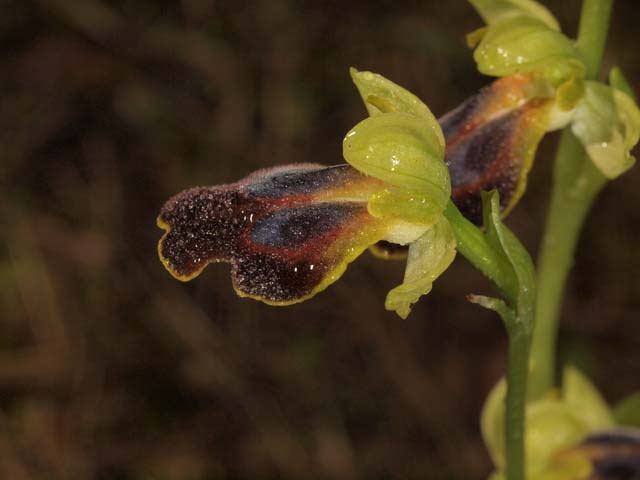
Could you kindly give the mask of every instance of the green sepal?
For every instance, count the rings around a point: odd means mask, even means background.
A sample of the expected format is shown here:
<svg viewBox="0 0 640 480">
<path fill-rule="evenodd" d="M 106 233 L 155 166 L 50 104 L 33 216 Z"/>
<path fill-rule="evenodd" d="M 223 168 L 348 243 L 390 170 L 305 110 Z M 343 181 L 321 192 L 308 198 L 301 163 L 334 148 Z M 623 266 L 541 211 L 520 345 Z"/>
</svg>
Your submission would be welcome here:
<svg viewBox="0 0 640 480">
<path fill-rule="evenodd" d="M 527 463 L 527 478 L 539 480 L 572 480 L 576 478 L 587 478 L 590 468 L 590 464 L 587 459 L 577 454 L 573 456 L 558 455 L 558 453 L 575 446 L 591 433 L 609 429 L 615 425 L 612 413 L 600 394 L 590 380 L 574 367 L 567 367 L 564 371 L 562 389 L 558 391 L 551 391 L 545 397 L 527 404 L 525 444 Z M 481 425 L 483 437 L 497 470 L 496 476 L 501 474 L 505 467 L 504 401 L 506 393 L 506 383 L 503 378 L 491 391 L 484 405 L 481 418 Z"/>
<path fill-rule="evenodd" d="M 640 136 L 640 110 L 631 97 L 620 90 L 595 82 L 586 82 L 584 98 L 577 104 L 572 123 L 572 131 L 582 144 L 596 167 L 608 178 L 613 179 L 620 175 L 633 166 L 635 159 L 630 152 L 637 142 Z"/>
<path fill-rule="evenodd" d="M 444 152 L 445 140 L 437 119 L 426 105 L 412 93 L 381 75 L 367 71 L 359 71 L 352 67 L 350 70 L 350 74 L 364 102 L 370 116 L 374 116 L 386 113 L 399 112 L 414 115 L 424 120 L 423 128 L 432 131 Z"/>
<path fill-rule="evenodd" d="M 561 450 L 575 445 L 581 441 L 590 431 L 587 425 L 577 418 L 571 406 L 550 398 L 531 403 L 527 408 L 527 430 L 525 442 L 528 462 L 528 471 L 532 473 L 544 471 L 547 467 L 549 462 L 554 454 Z"/>
<path fill-rule="evenodd" d="M 375 217 L 382 218 L 400 218 L 413 224 L 425 226 L 430 226 L 439 221 L 442 216 L 442 207 L 439 202 L 435 202 L 429 196 L 417 191 L 413 191 L 408 189 L 389 186 L 383 190 L 372 195 L 368 203 L 368 212 Z"/>
<path fill-rule="evenodd" d="M 416 218 L 422 208 L 425 216 L 424 224 L 434 223 L 430 217 L 434 209 L 443 212 L 451 192 L 449 172 L 444 160 L 444 149 L 434 129 L 426 128 L 423 119 L 411 114 L 395 112 L 380 114 L 366 119 L 355 126 L 345 137 L 343 144 L 343 153 L 345 160 L 362 173 L 372 176 L 406 194 L 402 203 L 408 210 L 407 217 Z M 386 211 L 403 211 L 398 206 L 404 195 L 393 195 L 393 189 L 390 193 L 377 198 L 372 205 L 372 213 Z M 414 202 L 411 194 L 419 196 L 420 202 Z M 385 206 L 386 201 L 398 204 Z M 405 219 L 404 215 L 397 218 Z"/>
<path fill-rule="evenodd" d="M 541 71 L 545 77 L 549 77 L 556 84 L 569 78 L 573 70 L 578 69 L 580 64 L 577 52 L 572 42 L 560 32 L 551 28 L 542 21 L 534 17 L 522 15 L 501 21 L 490 27 L 482 39 L 474 52 L 474 58 L 481 73 L 492 76 L 505 76 L 533 71 Z"/>
<path fill-rule="evenodd" d="M 621 68 L 616 66 L 610 70 L 609 77 L 609 84 L 614 88 L 621 91 L 626 94 L 637 103 L 637 99 L 634 91 L 631 85 L 628 81 Z"/>
<path fill-rule="evenodd" d="M 551 29 L 559 31 L 560 27 L 557 21 L 547 8 L 535 1 L 531 0 L 468 0 L 487 24 L 491 25 L 503 20 L 517 16 L 526 15 L 541 21 Z"/>
<path fill-rule="evenodd" d="M 554 391 L 545 397 L 527 405 L 526 414 L 525 446 L 527 462 L 527 478 L 546 479 L 566 479 L 580 478 L 568 474 L 584 471 L 587 467 L 583 461 L 555 464 L 555 455 L 561 450 L 574 446 L 590 433 L 590 427 L 578 417 L 573 407 L 560 399 Z M 503 378 L 491 391 L 484 405 L 481 416 L 481 427 L 483 438 L 498 473 L 503 472 L 506 465 L 505 424 L 505 407 L 506 383 Z"/>
<path fill-rule="evenodd" d="M 451 227 L 444 217 L 439 222 L 429 229 L 419 238 L 410 244 L 403 283 L 389 292 L 385 302 L 385 309 L 396 312 L 403 320 L 409 315 L 412 305 L 418 301 L 421 296 L 430 292 L 435 279 L 441 275 L 454 260 L 456 253 L 456 241 Z"/>
<path fill-rule="evenodd" d="M 562 393 L 563 403 L 570 407 L 573 411 L 576 417 L 591 431 L 604 430 L 615 425 L 614 417 L 609 407 L 597 389 L 593 384 L 584 374 L 574 367 L 568 365 L 564 370 L 563 376 Z"/>
<path fill-rule="evenodd" d="M 614 410 L 614 416 L 617 424 L 626 427 L 633 427 L 640 428 L 640 392 L 637 392 L 625 398 L 617 404 Z"/>
</svg>

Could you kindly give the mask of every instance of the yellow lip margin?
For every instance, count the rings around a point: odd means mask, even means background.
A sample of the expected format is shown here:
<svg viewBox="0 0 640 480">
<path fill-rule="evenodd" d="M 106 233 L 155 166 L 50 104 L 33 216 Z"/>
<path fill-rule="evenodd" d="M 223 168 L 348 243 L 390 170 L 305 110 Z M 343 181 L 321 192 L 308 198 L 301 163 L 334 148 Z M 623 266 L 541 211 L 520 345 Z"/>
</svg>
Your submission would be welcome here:
<svg viewBox="0 0 640 480">
<path fill-rule="evenodd" d="M 159 215 L 156 220 L 156 223 L 159 228 L 165 231 L 158 243 L 157 248 L 159 258 L 162 264 L 169 273 L 176 279 L 183 282 L 189 281 L 199 276 L 204 269 L 210 262 L 205 263 L 203 266 L 188 275 L 180 275 L 173 269 L 167 258 L 163 256 L 162 252 L 163 242 L 171 230 L 171 226 L 162 220 Z"/>
</svg>

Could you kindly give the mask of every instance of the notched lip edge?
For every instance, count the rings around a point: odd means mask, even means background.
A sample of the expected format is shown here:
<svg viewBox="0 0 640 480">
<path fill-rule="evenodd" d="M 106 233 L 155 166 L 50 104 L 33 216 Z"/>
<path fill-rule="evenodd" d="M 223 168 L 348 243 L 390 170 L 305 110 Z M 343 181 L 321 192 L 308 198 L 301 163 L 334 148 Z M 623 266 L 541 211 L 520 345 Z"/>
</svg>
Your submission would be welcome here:
<svg viewBox="0 0 640 480">
<path fill-rule="evenodd" d="M 166 257 L 162 253 L 162 249 L 164 241 L 173 228 L 159 216 L 156 218 L 156 223 L 159 228 L 165 231 L 164 233 L 158 242 L 157 247 L 158 256 L 160 261 L 166 270 L 176 279 L 183 282 L 187 282 L 199 276 L 202 272 L 211 262 L 207 261 L 204 265 L 188 275 L 182 275 L 176 272 Z"/>
</svg>

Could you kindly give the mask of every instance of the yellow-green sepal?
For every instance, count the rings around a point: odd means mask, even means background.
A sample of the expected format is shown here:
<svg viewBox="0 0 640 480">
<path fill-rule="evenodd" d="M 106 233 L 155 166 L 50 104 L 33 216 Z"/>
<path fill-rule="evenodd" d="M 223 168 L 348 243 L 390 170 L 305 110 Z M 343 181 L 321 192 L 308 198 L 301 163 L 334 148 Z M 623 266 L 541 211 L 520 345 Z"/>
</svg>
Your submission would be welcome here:
<svg viewBox="0 0 640 480">
<path fill-rule="evenodd" d="M 625 93 L 635 101 L 638 102 L 634 91 L 626 77 L 622 71 L 621 67 L 615 66 L 610 70 L 609 77 L 609 83 L 613 88 L 621 91 Z"/>
<path fill-rule="evenodd" d="M 527 405 L 526 416 L 526 424 L 525 447 L 527 462 L 527 478 L 536 478 L 544 472 L 549 474 L 550 462 L 556 453 L 566 448 L 574 446 L 582 440 L 590 431 L 587 425 L 576 416 L 570 406 L 566 404 L 550 393 L 547 397 Z M 502 379 L 488 397 L 482 412 L 481 423 L 483 438 L 488 448 L 497 471 L 502 473 L 506 467 L 505 422 L 505 413 L 504 402 L 506 394 L 506 382 Z"/>
<path fill-rule="evenodd" d="M 346 161 L 359 171 L 383 181 L 389 186 L 387 193 L 377 197 L 370 209 L 372 214 L 397 210 L 403 219 L 401 204 L 409 210 L 407 215 L 413 219 L 423 210 L 425 218 L 421 223 L 430 224 L 434 222 L 430 217 L 433 210 L 443 211 L 451 193 L 449 172 L 444 161 L 444 148 L 435 129 L 425 127 L 424 119 L 407 113 L 394 112 L 381 114 L 365 119 L 348 132 L 343 142 L 343 154 Z M 412 201 L 419 197 L 419 202 Z M 384 205 L 391 202 L 395 205 Z"/>
<path fill-rule="evenodd" d="M 527 478 L 539 480 L 565 480 L 587 477 L 591 467 L 589 461 L 578 453 L 572 456 L 558 455 L 571 447 L 576 445 L 591 433 L 609 429 L 615 425 L 613 414 L 599 392 L 586 376 L 574 367 L 567 367 L 564 371 L 562 387 L 560 391 L 551 391 L 544 397 L 528 404 L 526 408 L 526 432 L 525 443 L 527 462 Z M 506 383 L 503 378 L 489 394 L 482 411 L 481 424 L 483 438 L 499 475 L 505 470 L 505 428 L 504 419 L 505 409 Z"/>
<path fill-rule="evenodd" d="M 503 20 L 517 16 L 525 15 L 539 20 L 552 29 L 559 31 L 560 27 L 557 21 L 547 8 L 533 0 L 468 0 L 487 24 L 491 25 Z"/>
<path fill-rule="evenodd" d="M 552 458 L 549 466 L 545 469 L 527 476 L 527 480 L 565 480 L 588 479 L 593 470 L 591 462 L 587 456 L 580 452 L 570 453 L 572 454 L 565 454 Z M 494 472 L 490 475 L 489 480 L 505 480 L 505 474 L 501 472 Z"/>
<path fill-rule="evenodd" d="M 480 72 L 487 75 L 499 77 L 530 72 L 535 70 L 543 72 L 546 77 L 554 77 L 553 82 L 560 82 L 567 78 L 580 63 L 573 42 L 560 32 L 550 27 L 544 22 L 531 16 L 523 15 L 503 20 L 489 27 L 473 54 Z"/>
<path fill-rule="evenodd" d="M 444 152 L 445 140 L 437 119 L 426 105 L 412 93 L 381 75 L 367 71 L 359 71 L 352 67 L 349 72 L 358 90 L 370 116 L 374 116 L 386 113 L 400 112 L 416 116 L 424 120 L 423 128 L 430 129 Z"/>
<path fill-rule="evenodd" d="M 620 175 L 633 166 L 635 159 L 630 152 L 637 142 L 640 136 L 640 111 L 634 100 L 628 95 L 622 91 L 596 82 L 586 82 L 584 96 L 575 109 L 572 124 L 572 131 L 581 142 L 596 167 L 608 178 L 613 179 Z"/>
<path fill-rule="evenodd" d="M 447 220 L 441 216 L 441 220 L 430 228 L 420 237 L 410 245 L 403 283 L 389 292 L 385 302 L 385 309 L 394 311 L 403 319 L 407 318 L 411 310 L 412 305 L 418 301 L 421 296 L 431 292 L 433 281 L 445 271 L 455 258 L 457 245 L 452 228 Z"/>
<path fill-rule="evenodd" d="M 569 407 L 577 418 L 591 431 L 605 430 L 614 426 L 615 421 L 611 410 L 597 389 L 587 377 L 575 367 L 567 366 L 564 370 L 563 376 L 562 391 L 563 403 Z"/>
<path fill-rule="evenodd" d="M 621 400 L 616 406 L 614 410 L 614 414 L 617 424 L 621 426 L 640 428 L 640 392 L 636 392 Z"/>
</svg>

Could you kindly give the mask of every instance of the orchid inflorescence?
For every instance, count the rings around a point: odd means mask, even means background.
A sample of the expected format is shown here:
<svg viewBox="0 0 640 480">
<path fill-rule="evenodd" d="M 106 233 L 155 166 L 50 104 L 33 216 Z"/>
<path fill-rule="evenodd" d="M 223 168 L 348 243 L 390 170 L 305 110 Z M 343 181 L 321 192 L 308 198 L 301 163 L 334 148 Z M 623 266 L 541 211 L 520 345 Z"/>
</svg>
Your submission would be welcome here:
<svg viewBox="0 0 640 480">
<path fill-rule="evenodd" d="M 171 275 L 184 282 L 197 276 L 209 263 L 230 262 L 233 286 L 238 294 L 274 305 L 287 305 L 307 300 L 337 280 L 352 261 L 369 248 L 378 256 L 394 258 L 407 248 L 404 281 L 388 293 L 384 306 L 406 319 L 413 305 L 453 261 L 462 238 L 450 213 L 458 211 L 472 223 L 486 226 L 485 234 L 519 280 L 533 282 L 532 268 L 519 269 L 513 255 L 522 257 L 522 265 L 531 263 L 521 248 L 514 235 L 500 225 L 500 215 L 505 216 L 523 195 L 538 144 L 546 132 L 569 126 L 595 167 L 610 180 L 629 170 L 635 160 L 630 153 L 640 137 L 640 111 L 619 68 L 612 70 L 609 85 L 585 79 L 586 66 L 574 42 L 563 34 L 551 12 L 533 0 L 469 0 L 487 24 L 467 36 L 480 72 L 498 78 L 439 120 L 417 96 L 380 75 L 351 69 L 351 76 L 370 115 L 347 132 L 342 144 L 345 163 L 333 166 L 305 163 L 260 170 L 233 184 L 187 189 L 167 201 L 158 218 L 158 226 L 166 231 L 157 246 L 161 260 Z M 548 411 L 554 423 L 566 419 L 565 436 L 530 455 L 538 459 L 529 465 L 532 478 L 581 478 L 561 475 L 566 463 L 555 464 L 551 452 L 574 444 L 586 435 L 614 425 L 611 415 L 586 379 L 571 371 L 565 392 L 572 402 L 548 398 L 528 409 L 527 420 L 534 433 Z M 497 468 L 496 479 L 504 467 L 504 384 L 490 395 L 483 418 L 483 432 Z M 507 316 L 517 299 L 506 294 L 507 302 L 473 295 L 471 300 Z M 578 390 L 582 391 L 582 417 L 571 411 Z M 569 472 L 584 466 L 574 455 Z"/>
</svg>

